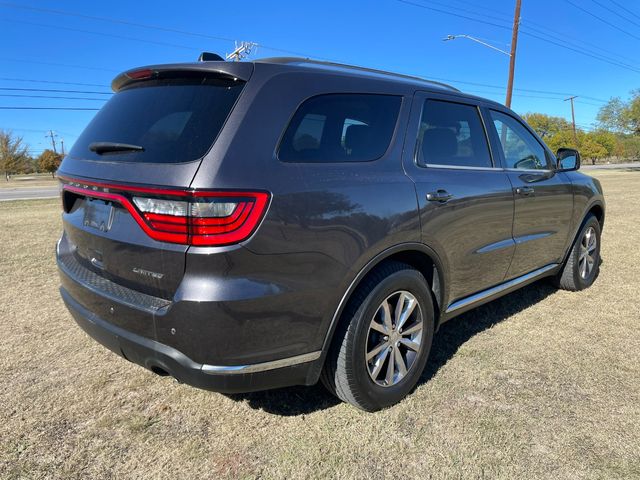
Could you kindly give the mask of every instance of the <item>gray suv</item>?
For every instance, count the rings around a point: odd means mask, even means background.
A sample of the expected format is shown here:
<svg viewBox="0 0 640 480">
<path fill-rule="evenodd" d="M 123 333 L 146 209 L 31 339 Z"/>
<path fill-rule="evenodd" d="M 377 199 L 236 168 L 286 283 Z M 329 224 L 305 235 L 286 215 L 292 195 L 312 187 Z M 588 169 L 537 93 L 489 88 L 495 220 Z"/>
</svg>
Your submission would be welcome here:
<svg viewBox="0 0 640 480">
<path fill-rule="evenodd" d="M 369 412 L 397 403 L 415 387 L 427 361 L 434 333 L 442 323 L 459 314 L 541 278 L 550 277 L 563 289 L 578 290 L 591 286 L 598 274 L 600 244 L 605 208 L 600 182 L 578 172 L 579 152 L 562 148 L 555 156 L 518 116 L 503 106 L 436 82 L 364 68 L 291 58 L 275 58 L 249 62 L 206 61 L 139 68 L 122 73 L 111 83 L 115 93 L 83 132 L 60 167 L 64 230 L 57 247 L 62 297 L 77 323 L 92 337 L 121 356 L 152 371 L 200 388 L 230 393 L 323 382 L 337 397 Z"/>
</svg>

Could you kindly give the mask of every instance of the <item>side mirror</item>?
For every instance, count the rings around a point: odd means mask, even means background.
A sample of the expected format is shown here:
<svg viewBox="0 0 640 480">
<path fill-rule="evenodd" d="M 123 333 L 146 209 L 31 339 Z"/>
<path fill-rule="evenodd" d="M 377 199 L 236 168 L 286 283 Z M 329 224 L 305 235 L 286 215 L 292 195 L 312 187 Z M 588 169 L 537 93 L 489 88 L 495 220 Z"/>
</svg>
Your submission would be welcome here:
<svg viewBox="0 0 640 480">
<path fill-rule="evenodd" d="M 581 164 L 580 155 L 578 151 L 574 149 L 568 148 L 559 148 L 556 153 L 557 163 L 557 171 L 574 171 L 579 169 Z"/>
</svg>

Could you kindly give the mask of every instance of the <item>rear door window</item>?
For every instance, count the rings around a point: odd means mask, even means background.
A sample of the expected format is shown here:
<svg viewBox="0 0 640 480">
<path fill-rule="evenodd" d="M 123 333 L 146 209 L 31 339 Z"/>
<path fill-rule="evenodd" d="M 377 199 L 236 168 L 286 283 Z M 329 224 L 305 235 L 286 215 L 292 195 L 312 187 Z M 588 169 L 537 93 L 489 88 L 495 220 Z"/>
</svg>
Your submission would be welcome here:
<svg viewBox="0 0 640 480">
<path fill-rule="evenodd" d="M 286 130 L 279 148 L 278 157 L 283 162 L 355 162 L 372 161 L 383 156 L 390 144 L 397 120 L 402 97 L 388 95 L 366 94 L 329 94 L 310 98 L 299 107 Z"/>
<path fill-rule="evenodd" d="M 117 162 L 179 163 L 197 160 L 204 156 L 214 142 L 232 109 L 244 85 L 243 81 L 224 78 L 199 76 L 192 78 L 178 78 L 138 81 L 116 93 L 97 114 L 78 139 L 70 152 L 70 156 L 82 159 Z M 89 147 L 93 142 L 112 142 L 140 146 L 145 150 L 106 153 L 100 154 L 91 151 Z"/>
<path fill-rule="evenodd" d="M 425 166 L 491 167 L 493 166 L 485 130 L 477 106 L 437 100 L 427 100 L 424 104 L 418 137 L 416 158 L 418 165 Z"/>
</svg>

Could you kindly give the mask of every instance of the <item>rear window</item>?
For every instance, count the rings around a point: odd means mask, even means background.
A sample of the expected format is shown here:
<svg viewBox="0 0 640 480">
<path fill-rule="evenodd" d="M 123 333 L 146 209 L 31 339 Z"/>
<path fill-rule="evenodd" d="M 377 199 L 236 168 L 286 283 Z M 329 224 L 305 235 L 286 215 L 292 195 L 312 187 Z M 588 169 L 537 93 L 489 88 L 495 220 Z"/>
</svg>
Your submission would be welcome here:
<svg viewBox="0 0 640 480">
<path fill-rule="evenodd" d="M 390 144 L 398 116 L 401 100 L 398 96 L 367 94 L 329 94 L 310 98 L 302 104 L 293 117 L 283 137 L 278 154 L 280 160 L 286 162 L 360 162 L 378 159 L 384 154 Z"/>
<path fill-rule="evenodd" d="M 181 163 L 199 159 L 204 156 L 214 142 L 244 85 L 244 81 L 221 78 L 200 78 L 162 79 L 137 82 L 115 94 L 97 114 L 80 136 L 70 152 L 70 156 L 86 159 L 108 161 L 162 163 Z M 114 152 L 99 154 L 91 151 L 89 147 L 93 142 L 110 142 L 141 146 L 143 151 Z"/>
</svg>

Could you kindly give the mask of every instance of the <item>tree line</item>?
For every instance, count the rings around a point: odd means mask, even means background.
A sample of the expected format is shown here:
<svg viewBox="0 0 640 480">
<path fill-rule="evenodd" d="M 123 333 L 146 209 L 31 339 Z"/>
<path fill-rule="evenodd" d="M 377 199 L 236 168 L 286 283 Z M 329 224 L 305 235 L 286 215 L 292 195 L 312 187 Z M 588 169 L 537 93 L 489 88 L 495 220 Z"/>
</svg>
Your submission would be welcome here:
<svg viewBox="0 0 640 480">
<path fill-rule="evenodd" d="M 522 116 L 554 152 L 561 147 L 575 148 L 579 150 L 583 158 L 595 164 L 598 160 L 605 159 L 612 161 L 640 160 L 640 89 L 631 91 L 630 98 L 626 100 L 616 97 L 609 100 L 599 111 L 597 118 L 597 128 L 591 131 L 586 131 L 580 128 L 576 128 L 576 135 L 574 136 L 572 124 L 563 118 L 551 116 L 540 113 L 527 113 Z"/>
<path fill-rule="evenodd" d="M 45 150 L 39 155 L 35 157 L 29 154 L 29 149 L 22 137 L 14 134 L 10 131 L 6 130 L 0 130 L 0 171 L 4 173 L 5 179 L 8 181 L 11 175 L 37 173 L 51 173 L 53 177 L 62 160 L 62 155 L 49 149 Z"/>
</svg>

